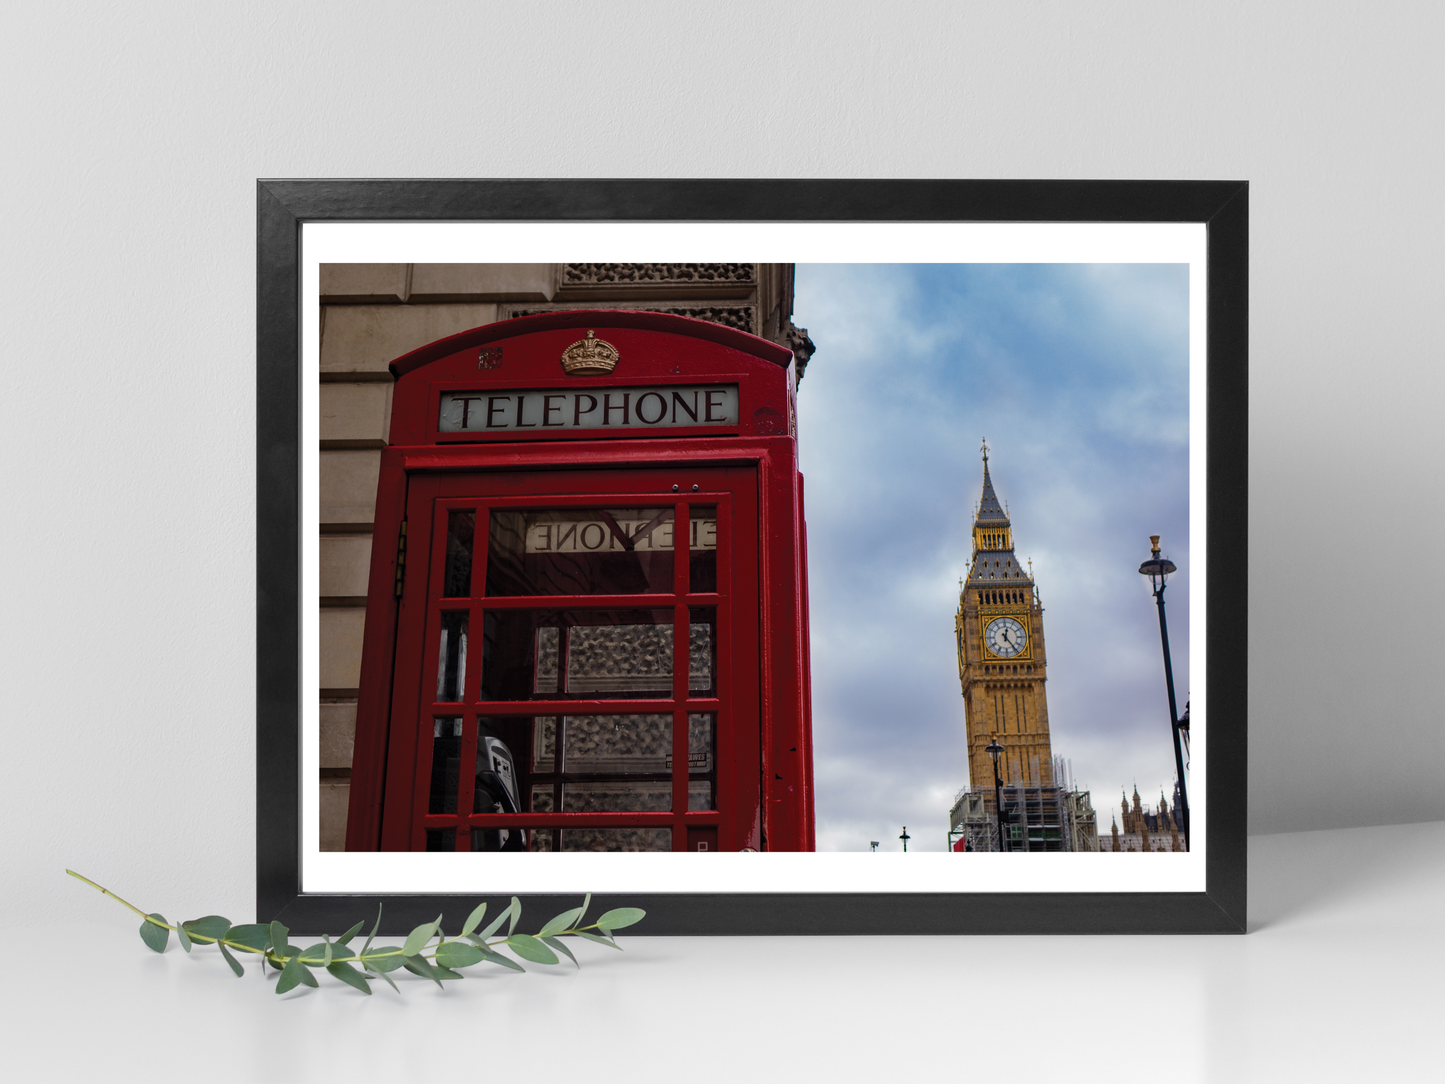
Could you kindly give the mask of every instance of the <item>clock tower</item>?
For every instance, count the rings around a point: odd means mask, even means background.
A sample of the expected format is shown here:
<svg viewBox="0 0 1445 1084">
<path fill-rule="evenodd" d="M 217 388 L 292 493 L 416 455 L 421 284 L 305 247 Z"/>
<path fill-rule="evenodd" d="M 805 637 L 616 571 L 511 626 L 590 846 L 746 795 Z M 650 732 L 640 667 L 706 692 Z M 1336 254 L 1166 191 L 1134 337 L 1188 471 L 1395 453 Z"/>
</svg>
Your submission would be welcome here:
<svg viewBox="0 0 1445 1084">
<path fill-rule="evenodd" d="M 972 564 L 966 581 L 962 582 L 955 620 L 958 668 L 965 707 L 970 784 L 973 789 L 993 791 L 993 765 L 986 748 L 994 739 L 1003 747 L 998 766 L 1003 785 L 1052 786 L 1054 782 L 1045 687 L 1046 667 L 1042 613 L 1031 572 L 1021 566 L 1015 554 L 1010 519 L 998 499 L 990 477 L 986 442 L 982 447 L 983 469 L 982 493 L 972 529 Z"/>
</svg>

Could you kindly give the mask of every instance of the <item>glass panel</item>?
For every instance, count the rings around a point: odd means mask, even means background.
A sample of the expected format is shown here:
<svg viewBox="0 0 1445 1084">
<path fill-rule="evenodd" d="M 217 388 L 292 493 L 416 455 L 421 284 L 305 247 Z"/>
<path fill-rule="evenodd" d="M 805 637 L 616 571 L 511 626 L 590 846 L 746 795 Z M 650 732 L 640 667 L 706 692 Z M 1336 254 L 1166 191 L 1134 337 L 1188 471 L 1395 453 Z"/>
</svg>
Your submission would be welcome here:
<svg viewBox="0 0 1445 1084">
<path fill-rule="evenodd" d="M 672 715 L 659 713 L 654 714 L 600 715 L 567 716 L 565 720 L 563 771 L 568 774 L 629 774 L 669 772 L 672 748 Z"/>
<path fill-rule="evenodd" d="M 471 510 L 451 510 L 448 514 L 448 529 L 443 591 L 443 597 L 466 597 L 471 595 L 471 580 L 475 519 L 475 512 Z"/>
<path fill-rule="evenodd" d="M 437 702 L 460 702 L 463 698 L 462 682 L 465 676 L 469 615 L 465 610 L 457 611 L 445 611 L 441 613 L 441 623 L 436 698 Z"/>
<path fill-rule="evenodd" d="M 536 631 L 534 692 L 539 693 L 555 693 L 559 692 L 558 681 L 559 644 L 560 640 L 559 629 L 555 627 L 538 627 Z"/>
<path fill-rule="evenodd" d="M 715 695 L 716 681 L 716 608 L 692 608 L 689 612 L 689 695 L 700 696 Z"/>
<path fill-rule="evenodd" d="M 555 717 L 538 717 L 534 728 L 532 766 L 533 772 L 548 773 L 555 771 L 555 756 L 556 722 Z"/>
<path fill-rule="evenodd" d="M 717 591 L 717 506 L 692 505 L 689 509 L 689 591 L 693 593 L 712 593 Z"/>
<path fill-rule="evenodd" d="M 688 808 L 691 811 L 716 809 L 715 800 L 716 751 L 715 747 L 716 715 L 712 713 L 690 713 L 688 717 L 688 753 L 689 765 Z"/>
<path fill-rule="evenodd" d="M 452 814 L 457 812 L 458 785 L 460 770 L 460 752 L 463 723 L 461 717 L 434 718 L 434 732 L 428 813 Z"/>
<path fill-rule="evenodd" d="M 661 508 L 491 511 L 486 591 L 487 596 L 672 593 L 674 568 L 673 507 Z M 699 524 L 700 538 L 708 531 Z"/>
<path fill-rule="evenodd" d="M 555 839 L 558 831 L 551 829 L 535 829 L 530 831 L 530 844 L 529 849 L 533 852 L 553 852 L 557 850 Z"/>
<path fill-rule="evenodd" d="M 549 813 L 554 811 L 554 793 L 552 784 L 532 786 L 531 791 L 531 811 L 539 813 Z"/>
<path fill-rule="evenodd" d="M 672 695 L 673 631 L 670 611 L 642 611 L 616 615 L 624 619 L 623 623 L 594 623 L 574 625 L 568 629 L 568 655 L 566 671 L 566 691 L 570 693 L 607 694 L 653 694 Z M 592 621 L 607 614 L 581 615 Z M 645 619 L 650 615 L 654 620 L 626 621 L 628 617 Z"/>
<path fill-rule="evenodd" d="M 456 831 L 453 827 L 445 829 L 426 829 L 426 851 L 430 852 L 434 851 L 445 852 L 455 850 L 455 839 Z"/>
<path fill-rule="evenodd" d="M 481 700 L 663 698 L 672 693 L 673 609 L 650 610 L 546 611 L 489 611 L 485 614 Z M 690 633 L 694 690 L 705 693 L 712 678 L 714 648 L 711 627 L 714 611 L 699 609 Z"/>
<path fill-rule="evenodd" d="M 632 828 L 586 828 L 568 829 L 561 832 L 563 851 L 611 851 L 622 852 L 651 851 L 671 851 L 671 828 L 636 827 Z"/>
<path fill-rule="evenodd" d="M 634 782 L 630 781 L 586 782 L 569 782 L 563 786 L 563 812 L 574 813 L 615 812 L 667 812 L 672 810 L 671 781 Z"/>
</svg>

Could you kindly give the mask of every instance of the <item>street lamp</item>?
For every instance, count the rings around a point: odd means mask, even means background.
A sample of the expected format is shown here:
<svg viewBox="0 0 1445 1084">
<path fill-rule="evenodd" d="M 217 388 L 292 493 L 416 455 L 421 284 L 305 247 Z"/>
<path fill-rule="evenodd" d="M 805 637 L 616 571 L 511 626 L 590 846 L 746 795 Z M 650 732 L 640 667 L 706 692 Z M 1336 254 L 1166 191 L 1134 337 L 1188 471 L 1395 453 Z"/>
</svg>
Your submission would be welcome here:
<svg viewBox="0 0 1445 1084">
<path fill-rule="evenodd" d="M 1140 564 L 1139 573 L 1149 577 L 1158 610 L 1168 701 L 1179 785 L 1181 824 L 1184 834 L 1186 851 L 1189 847 L 1189 807 L 1185 782 L 1181 727 L 1188 728 L 1187 720 L 1180 720 L 1177 711 L 1164 602 L 1165 583 L 1168 575 L 1176 572 L 1176 565 L 1160 556 L 1159 536 L 1150 536 L 1152 558 Z"/>
<path fill-rule="evenodd" d="M 1001 851 L 1006 851 L 1010 849 L 1005 837 L 1001 800 L 1001 782 L 998 765 L 1000 756 L 1004 748 L 999 744 L 995 735 L 985 750 L 991 757 L 995 782 L 996 816 L 998 824 Z"/>
<path fill-rule="evenodd" d="M 908 841 L 912 838 L 907 832 L 906 826 L 904 826 L 903 831 L 899 838 L 903 841 L 903 850 L 906 854 Z"/>
</svg>

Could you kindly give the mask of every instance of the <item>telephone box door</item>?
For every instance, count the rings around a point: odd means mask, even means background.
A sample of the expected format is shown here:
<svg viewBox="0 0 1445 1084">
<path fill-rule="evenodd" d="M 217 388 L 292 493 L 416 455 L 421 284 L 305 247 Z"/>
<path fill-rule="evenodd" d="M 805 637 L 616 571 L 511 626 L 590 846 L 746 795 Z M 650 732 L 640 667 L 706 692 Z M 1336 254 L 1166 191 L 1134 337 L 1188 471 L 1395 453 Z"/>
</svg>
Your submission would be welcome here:
<svg viewBox="0 0 1445 1084">
<path fill-rule="evenodd" d="M 384 850 L 735 850 L 756 846 L 760 789 L 758 517 L 757 473 L 754 467 L 411 474 L 407 484 L 407 557 L 398 617 L 381 845 Z"/>
</svg>

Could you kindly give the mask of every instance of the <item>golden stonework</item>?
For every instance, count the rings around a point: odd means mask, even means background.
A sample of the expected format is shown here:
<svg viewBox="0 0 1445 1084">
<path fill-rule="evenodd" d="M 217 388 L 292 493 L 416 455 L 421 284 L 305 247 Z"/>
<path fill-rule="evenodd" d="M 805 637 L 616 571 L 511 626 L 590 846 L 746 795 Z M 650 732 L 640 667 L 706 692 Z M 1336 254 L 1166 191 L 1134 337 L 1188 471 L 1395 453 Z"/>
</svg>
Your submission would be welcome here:
<svg viewBox="0 0 1445 1084">
<path fill-rule="evenodd" d="M 580 376 L 593 375 L 604 375 L 612 372 L 620 358 L 619 352 L 612 344 L 596 338 L 594 331 L 588 330 L 586 339 L 575 342 L 564 350 L 560 359 L 563 370 L 568 375 Z"/>
</svg>

